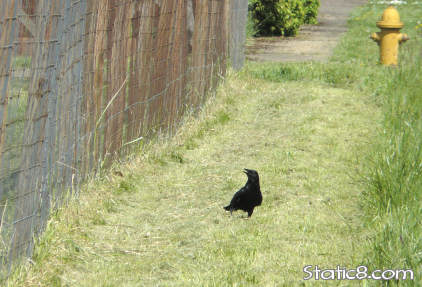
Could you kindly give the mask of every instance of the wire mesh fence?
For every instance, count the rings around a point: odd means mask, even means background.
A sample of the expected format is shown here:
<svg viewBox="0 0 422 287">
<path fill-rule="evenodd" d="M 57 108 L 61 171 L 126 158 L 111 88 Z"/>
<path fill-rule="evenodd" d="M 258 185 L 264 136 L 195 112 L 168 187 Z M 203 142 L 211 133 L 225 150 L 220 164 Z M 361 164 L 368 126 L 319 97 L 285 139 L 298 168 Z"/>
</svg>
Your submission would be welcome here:
<svg viewBox="0 0 422 287">
<path fill-rule="evenodd" d="M 234 68 L 242 66 L 247 1 L 239 0 L 1 0 L 0 5 L 0 253 L 2 277 L 7 276 L 11 267 L 20 258 L 31 256 L 34 239 L 43 229 L 52 205 L 59 203 L 65 191 L 75 191 L 85 177 L 116 157 L 131 152 L 141 136 L 145 139 L 158 132 L 171 132 L 187 110 L 200 106 L 225 72 L 229 51 Z"/>
</svg>

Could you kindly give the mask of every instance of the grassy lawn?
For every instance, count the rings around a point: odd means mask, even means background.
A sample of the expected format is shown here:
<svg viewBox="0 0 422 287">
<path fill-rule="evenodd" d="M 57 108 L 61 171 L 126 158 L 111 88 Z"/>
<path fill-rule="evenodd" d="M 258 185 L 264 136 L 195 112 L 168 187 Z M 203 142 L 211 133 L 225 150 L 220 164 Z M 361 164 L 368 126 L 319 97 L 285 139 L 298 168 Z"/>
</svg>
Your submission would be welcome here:
<svg viewBox="0 0 422 287">
<path fill-rule="evenodd" d="M 410 269 L 414 271 L 415 281 L 410 280 L 398 282 L 401 286 L 419 286 L 422 279 L 422 226 L 420 220 L 422 216 L 421 202 L 422 198 L 422 45 L 422 4 L 417 1 L 407 1 L 407 5 L 401 5 L 397 7 L 405 26 L 401 31 L 410 35 L 410 40 L 400 46 L 398 67 L 388 68 L 377 65 L 378 59 L 378 46 L 367 38 L 370 33 L 378 30 L 374 25 L 387 5 L 369 4 L 362 8 L 356 10 L 349 20 L 349 30 L 337 47 L 331 60 L 327 63 L 314 63 L 270 65 L 251 71 L 257 77 L 277 82 L 293 81 L 325 83 L 333 87 L 346 88 L 351 91 L 360 92 L 368 96 L 382 107 L 382 115 L 381 128 L 368 139 L 369 144 L 366 148 L 369 153 L 363 160 L 365 165 L 362 176 L 366 186 L 360 198 L 367 228 L 371 234 L 368 241 L 368 252 L 362 263 L 368 266 L 369 270 Z M 382 284 L 372 280 L 371 284 Z"/>
<path fill-rule="evenodd" d="M 306 265 L 318 265 L 322 267 L 353 266 L 361 260 L 362 250 L 356 243 L 365 235 L 362 228 L 358 197 L 363 188 L 353 175 L 355 169 L 359 169 L 359 152 L 375 129 L 374 123 L 380 111 L 370 99 L 362 94 L 320 85 L 297 82 L 277 83 L 259 79 L 247 72 L 239 74 L 231 74 L 202 112 L 199 120 L 189 119 L 176 137 L 168 141 L 158 141 L 145 149 L 142 155 L 125 164 L 116 167 L 125 177 L 112 173 L 84 188 L 78 202 L 73 202 L 52 219 L 33 259 L 36 263 L 26 276 L 19 276 L 14 279 L 23 285 L 124 286 L 271 286 L 281 283 L 301 282 L 304 275 L 302 268 Z M 244 183 L 246 178 L 241 171 L 244 167 L 257 169 L 260 173 L 264 202 L 248 221 L 240 211 L 231 216 L 221 208 Z"/>
<path fill-rule="evenodd" d="M 275 64 L 248 64 L 239 74 L 230 73 L 197 117 L 189 117 L 173 139 L 160 138 L 143 146 L 138 154 L 126 163 L 118 164 L 84 187 L 78 198 L 54 214 L 36 248 L 32 261 L 18 269 L 6 283 L 10 286 L 309 286 L 332 284 L 338 286 L 360 285 L 359 281 L 304 281 L 303 266 L 316 264 L 321 268 L 356 267 L 364 262 L 370 269 L 411 268 L 420 273 L 421 249 L 419 216 L 421 172 L 421 120 L 421 29 L 417 28 L 422 10 L 420 4 L 401 5 L 399 10 L 412 40 L 400 47 L 400 67 L 391 69 L 378 66 L 378 46 L 369 39 L 369 32 L 378 30 L 374 24 L 386 6 L 370 5 L 356 11 L 350 20 L 350 28 L 329 63 Z M 229 202 L 233 193 L 246 182 L 242 168 L 254 168 L 260 173 L 263 204 L 256 209 L 251 219 L 244 219 L 245 214 L 239 211 L 232 216 L 221 208 Z"/>
</svg>

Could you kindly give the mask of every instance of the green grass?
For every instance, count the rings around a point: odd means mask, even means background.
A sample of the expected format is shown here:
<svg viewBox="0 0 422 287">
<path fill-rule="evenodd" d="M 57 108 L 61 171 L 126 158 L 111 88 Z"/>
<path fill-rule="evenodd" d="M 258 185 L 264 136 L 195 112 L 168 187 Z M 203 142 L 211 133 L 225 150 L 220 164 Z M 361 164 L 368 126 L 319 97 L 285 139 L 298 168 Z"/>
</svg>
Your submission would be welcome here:
<svg viewBox="0 0 422 287">
<path fill-rule="evenodd" d="M 400 284 L 418 285 L 421 277 L 421 229 L 420 224 L 421 148 L 421 29 L 417 28 L 422 7 L 413 4 L 400 6 L 399 11 L 411 40 L 400 47 L 400 65 L 394 69 L 378 66 L 378 47 L 368 37 L 385 6 L 369 5 L 355 12 L 349 22 L 350 28 L 328 63 L 265 64 L 250 63 L 238 74 L 230 74 L 218 89 L 216 97 L 209 100 L 198 118 L 189 117 L 173 139 L 161 138 L 145 145 L 140 154 L 125 164 L 116 165 L 101 178 L 92 181 L 83 188 L 78 199 L 72 201 L 53 215 L 45 232 L 37 244 L 32 262 L 19 267 L 5 285 L 15 286 L 308 286 L 332 284 L 338 286 L 360 285 L 359 281 L 304 282 L 303 266 L 318 264 L 319 268 L 355 267 L 363 263 L 371 269 L 413 268 L 417 281 L 404 281 Z M 246 180 L 241 171 L 244 167 L 257 169 L 260 173 L 264 201 L 248 221 L 240 211 L 231 216 L 221 208 Z M 369 286 L 380 282 L 365 281 Z"/>
<path fill-rule="evenodd" d="M 420 18 L 422 7 L 414 1 L 408 1 L 409 5 L 399 5 L 398 10 L 405 27 L 402 31 L 412 39 L 400 46 L 398 67 L 388 68 L 378 65 L 378 46 L 367 38 L 370 33 L 378 30 L 374 25 L 386 7 L 385 5 L 368 5 L 355 11 L 349 21 L 350 29 L 336 49 L 333 58 L 327 63 L 302 63 L 256 66 L 249 67 L 249 72 L 260 78 L 276 82 L 293 81 L 301 81 L 327 84 L 333 87 L 344 88 L 369 95 L 383 110 L 382 128 L 371 137 L 370 152 L 366 159 L 366 170 L 361 175 L 367 186 L 361 198 L 366 215 L 368 230 L 374 230 L 369 243 L 367 259 L 362 262 L 371 269 L 393 269 L 408 268 L 414 271 L 416 281 L 402 281 L 401 285 L 418 285 L 422 274 L 422 229 L 419 220 L 422 216 L 420 205 L 422 192 L 422 118 L 422 32 Z"/>
<path fill-rule="evenodd" d="M 379 114 L 379 109 L 364 95 L 322 85 L 299 82 L 279 83 L 258 79 L 250 73 L 230 74 L 217 92 L 217 97 L 210 100 L 197 119 L 188 118 L 178 134 L 171 140 L 161 139 L 145 148 L 140 156 L 123 165 L 117 165 L 104 178 L 93 181 L 83 189 L 78 200 L 70 203 L 53 216 L 35 251 L 33 266 L 25 265 L 10 278 L 8 286 L 201 286 L 273 286 L 281 284 L 314 284 L 304 282 L 302 268 L 306 265 L 318 265 L 322 267 L 353 266 L 361 260 L 364 251 L 356 242 L 367 235 L 362 226 L 358 198 L 362 187 L 351 171 L 361 168 L 357 157 L 374 129 L 374 115 Z M 245 183 L 246 178 L 241 171 L 244 167 L 257 169 L 260 173 L 264 202 L 248 221 L 240 211 L 231 216 L 221 208 L 230 200 L 233 193 Z"/>
<path fill-rule="evenodd" d="M 15 202 L 16 190 L 17 178 L 15 173 L 21 168 L 21 145 L 16 143 L 22 142 L 25 119 L 25 111 L 27 106 L 28 96 L 29 79 L 24 77 L 24 70 L 30 69 L 31 61 L 31 57 L 17 56 L 12 59 L 12 69 L 14 72 L 8 86 L 9 91 L 7 103 L 2 109 L 7 108 L 7 123 L 4 131 L 5 135 L 3 139 L 2 148 L 2 161 L 7 165 L 3 167 L 2 176 L 2 192 L 0 195 L 0 211 L 3 224 L 0 224 L 0 254 L 5 254 L 10 244 L 9 240 L 12 238 L 10 226 L 4 224 L 7 222 L 12 222 L 15 211 Z"/>
<path fill-rule="evenodd" d="M 31 65 L 31 57 L 25 56 L 17 56 L 13 58 L 13 65 L 14 69 L 20 70 L 18 69 L 29 69 Z"/>
</svg>

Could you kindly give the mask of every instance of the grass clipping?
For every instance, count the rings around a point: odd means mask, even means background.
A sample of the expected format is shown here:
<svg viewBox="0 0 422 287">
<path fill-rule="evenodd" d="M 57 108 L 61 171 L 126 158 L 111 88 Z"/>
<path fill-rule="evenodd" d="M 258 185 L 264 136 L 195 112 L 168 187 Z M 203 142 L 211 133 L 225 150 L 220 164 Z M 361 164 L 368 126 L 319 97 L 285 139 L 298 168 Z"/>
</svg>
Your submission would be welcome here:
<svg viewBox="0 0 422 287">
<path fill-rule="evenodd" d="M 202 286 L 271 286 L 303 282 L 303 266 L 317 264 L 320 268 L 357 267 L 362 253 L 357 244 L 365 235 L 360 223 L 360 211 L 357 200 L 362 186 L 351 176 L 359 166 L 359 153 L 373 131 L 378 112 L 377 108 L 362 95 L 345 90 L 300 82 L 276 83 L 254 78 L 250 73 L 230 74 L 196 119 L 190 117 L 172 140 L 159 139 L 143 150 L 139 156 L 127 163 L 114 166 L 110 173 L 84 187 L 78 200 L 71 202 L 51 218 L 46 231 L 36 247 L 32 264 L 23 265 L 9 280 L 9 286 Z M 230 201 L 232 194 L 246 182 L 242 168 L 256 169 L 260 173 L 263 202 L 255 211 L 251 219 L 245 221 L 243 212 L 236 212 L 231 216 L 221 208 Z"/>
</svg>

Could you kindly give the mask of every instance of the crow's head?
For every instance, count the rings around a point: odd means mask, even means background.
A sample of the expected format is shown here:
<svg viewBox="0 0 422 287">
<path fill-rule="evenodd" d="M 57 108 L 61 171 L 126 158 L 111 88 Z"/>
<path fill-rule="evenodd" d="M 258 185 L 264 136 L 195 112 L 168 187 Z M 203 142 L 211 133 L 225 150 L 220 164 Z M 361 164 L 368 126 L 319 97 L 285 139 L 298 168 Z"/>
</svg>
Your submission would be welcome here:
<svg viewBox="0 0 422 287">
<path fill-rule="evenodd" d="M 249 180 L 256 182 L 260 181 L 259 180 L 258 172 L 254 170 L 248 169 L 244 169 L 243 173 L 244 172 L 247 175 Z"/>
</svg>

